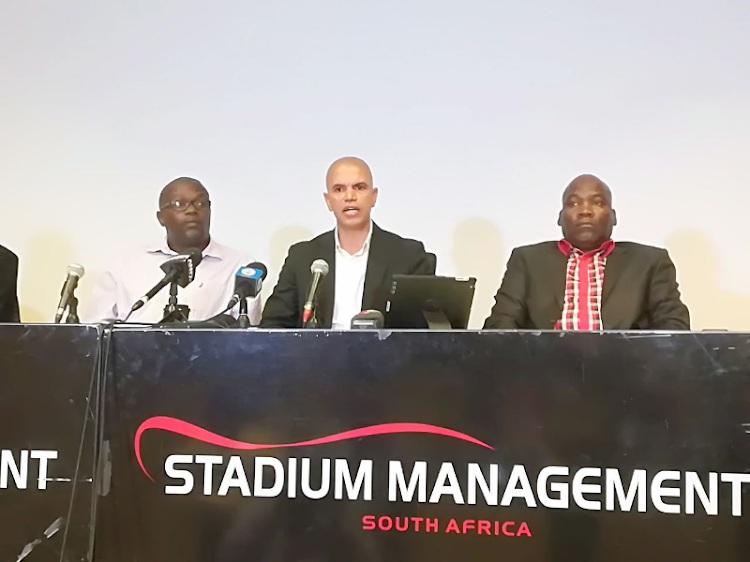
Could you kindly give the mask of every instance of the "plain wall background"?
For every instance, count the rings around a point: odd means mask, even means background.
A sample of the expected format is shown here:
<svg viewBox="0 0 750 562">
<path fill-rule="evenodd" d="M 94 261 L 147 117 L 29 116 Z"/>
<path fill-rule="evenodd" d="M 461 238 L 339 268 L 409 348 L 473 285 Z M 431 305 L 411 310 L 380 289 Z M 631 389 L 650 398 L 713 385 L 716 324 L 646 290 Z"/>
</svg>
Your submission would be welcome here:
<svg viewBox="0 0 750 562">
<path fill-rule="evenodd" d="M 244 248 L 270 266 L 269 292 L 290 244 L 334 226 L 322 199 L 325 169 L 338 156 L 355 154 L 370 162 L 380 194 L 374 218 L 383 228 L 423 240 L 438 257 L 438 273 L 479 277 L 471 325 L 478 328 L 488 313 L 512 247 L 560 237 L 556 219 L 563 187 L 580 172 L 596 173 L 612 187 L 620 222 L 614 238 L 668 247 L 696 328 L 750 329 L 750 298 L 746 210 L 750 201 L 750 3 L 746 0 L 536 1 L 396 1 L 291 0 L 277 2 L 166 0 L 102 1 L 4 0 L 0 9 L 0 187 L 3 196 L 0 241 L 21 256 L 20 298 L 25 321 L 51 321 L 68 263 L 79 262 L 88 269 L 78 292 L 84 306 L 104 261 L 123 246 L 156 240 L 163 234 L 155 218 L 158 192 L 169 180 L 182 175 L 198 177 L 208 188 L 214 203 L 212 235 L 223 243 Z"/>
</svg>

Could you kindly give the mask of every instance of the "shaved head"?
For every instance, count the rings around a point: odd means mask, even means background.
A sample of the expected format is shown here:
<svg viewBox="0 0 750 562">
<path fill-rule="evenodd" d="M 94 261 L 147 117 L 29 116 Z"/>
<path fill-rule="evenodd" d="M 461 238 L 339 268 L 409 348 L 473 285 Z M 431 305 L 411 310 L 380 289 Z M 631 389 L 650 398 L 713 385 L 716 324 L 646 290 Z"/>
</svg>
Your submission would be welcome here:
<svg viewBox="0 0 750 562">
<path fill-rule="evenodd" d="M 334 179 L 339 169 L 344 168 L 353 168 L 357 169 L 367 177 L 369 181 L 368 182 L 371 187 L 373 186 L 373 177 L 369 166 L 365 161 L 360 158 L 352 156 L 346 156 L 338 159 L 331 164 L 326 175 L 326 185 L 328 190 L 330 190 L 332 185 L 332 179 Z"/>
<path fill-rule="evenodd" d="M 334 214 L 339 229 L 350 230 L 364 230 L 369 229 L 371 218 L 371 211 L 377 200 L 378 189 L 373 186 L 372 173 L 367 163 L 360 158 L 349 156 L 340 158 L 331 164 L 326 175 L 326 190 L 324 197 L 329 210 Z"/>
<path fill-rule="evenodd" d="M 168 202 L 172 200 L 173 193 L 179 188 L 186 185 L 191 185 L 204 193 L 208 198 L 208 193 L 206 189 L 200 181 L 196 179 L 188 177 L 180 177 L 168 183 L 161 191 L 159 197 L 159 208 L 161 208 Z"/>
<path fill-rule="evenodd" d="M 580 186 L 590 186 L 600 188 L 602 193 L 608 197 L 609 204 L 611 205 L 612 201 L 612 194 L 608 185 L 596 176 L 589 174 L 582 174 L 572 180 L 563 193 L 563 205 L 572 192 L 573 192 Z"/>
</svg>

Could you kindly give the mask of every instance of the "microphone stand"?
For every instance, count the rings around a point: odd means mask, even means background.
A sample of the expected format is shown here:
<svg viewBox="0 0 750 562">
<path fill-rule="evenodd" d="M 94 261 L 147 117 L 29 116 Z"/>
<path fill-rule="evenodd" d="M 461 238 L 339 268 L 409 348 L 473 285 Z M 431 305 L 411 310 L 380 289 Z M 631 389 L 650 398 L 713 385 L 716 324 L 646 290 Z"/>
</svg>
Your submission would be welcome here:
<svg viewBox="0 0 750 562">
<path fill-rule="evenodd" d="M 251 327 L 251 323 L 248 314 L 248 307 L 247 298 L 241 298 L 239 305 L 239 315 L 237 321 L 237 326 L 240 328 L 247 328 Z"/>
<path fill-rule="evenodd" d="M 170 282 L 170 294 L 168 302 L 164 310 L 164 316 L 160 323 L 181 322 L 188 322 L 189 308 L 187 305 L 179 305 L 177 299 L 178 285 L 176 281 Z"/>
<path fill-rule="evenodd" d="M 69 300 L 68 309 L 68 313 L 67 317 L 65 321 L 66 324 L 79 324 L 80 322 L 79 317 L 77 312 L 78 300 L 73 294 Z"/>
</svg>

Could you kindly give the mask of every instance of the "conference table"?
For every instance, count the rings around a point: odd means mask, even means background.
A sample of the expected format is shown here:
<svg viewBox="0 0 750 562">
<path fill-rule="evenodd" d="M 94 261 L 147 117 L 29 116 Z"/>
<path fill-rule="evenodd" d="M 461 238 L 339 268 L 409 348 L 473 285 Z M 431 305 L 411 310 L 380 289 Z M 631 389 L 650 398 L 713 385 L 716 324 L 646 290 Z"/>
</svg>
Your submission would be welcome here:
<svg viewBox="0 0 750 562">
<path fill-rule="evenodd" d="M 624 561 L 645 560 L 746 561 L 750 556 L 750 434 L 750 333 L 710 332 L 369 331 L 219 330 L 90 325 L 1 325 L 0 330 L 0 561 L 321 561 Z"/>
</svg>

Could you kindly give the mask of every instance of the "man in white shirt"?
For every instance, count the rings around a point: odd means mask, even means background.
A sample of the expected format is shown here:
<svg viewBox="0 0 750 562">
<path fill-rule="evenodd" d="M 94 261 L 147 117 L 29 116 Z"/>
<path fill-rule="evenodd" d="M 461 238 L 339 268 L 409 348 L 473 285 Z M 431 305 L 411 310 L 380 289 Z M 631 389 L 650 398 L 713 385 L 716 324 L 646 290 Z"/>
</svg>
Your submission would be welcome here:
<svg viewBox="0 0 750 562">
<path fill-rule="evenodd" d="M 352 317 L 364 309 L 376 309 L 384 313 L 392 274 L 435 274 L 435 256 L 426 253 L 422 242 L 406 239 L 381 229 L 371 220 L 371 211 L 377 200 L 378 190 L 373 184 L 372 174 L 368 165 L 360 158 L 346 157 L 333 162 L 326 176 L 325 203 L 336 219 L 336 228 L 309 241 L 296 244 L 291 247 L 275 288 L 264 309 L 261 327 L 274 328 L 296 328 L 302 326 L 302 312 L 311 275 L 310 268 L 312 261 L 323 258 L 329 265 L 329 272 L 320 285 L 316 313 L 317 327 L 343 329 L 349 328 Z"/>
<path fill-rule="evenodd" d="M 160 194 L 157 218 L 166 231 L 166 237 L 163 242 L 144 248 L 127 251 L 117 256 L 101 275 L 84 318 L 86 322 L 107 322 L 125 319 L 136 301 L 161 280 L 165 273 L 159 268 L 166 260 L 188 249 L 200 249 L 203 257 L 196 269 L 194 281 L 178 291 L 178 303 L 190 307 L 189 321 L 207 320 L 223 311 L 234 293 L 235 274 L 239 268 L 253 262 L 249 255 L 220 244 L 210 237 L 211 204 L 208 192 L 199 181 L 191 178 L 179 178 L 166 185 Z M 165 288 L 144 306 L 129 317 L 130 322 L 158 323 L 164 316 L 164 309 L 169 297 L 169 290 Z M 258 324 L 261 312 L 260 298 L 255 298 L 248 301 L 248 314 L 252 323 Z"/>
</svg>

